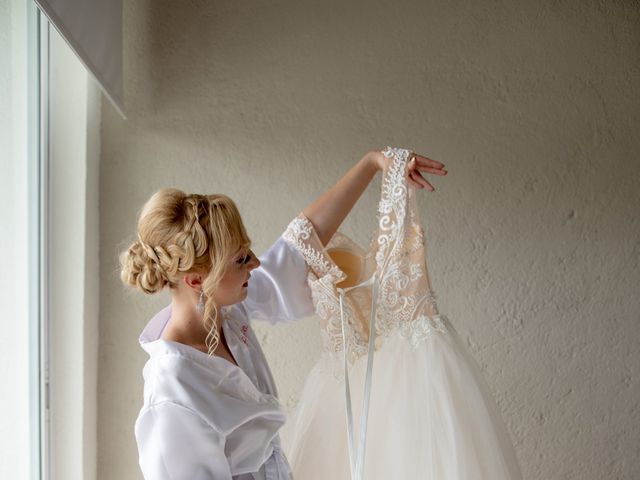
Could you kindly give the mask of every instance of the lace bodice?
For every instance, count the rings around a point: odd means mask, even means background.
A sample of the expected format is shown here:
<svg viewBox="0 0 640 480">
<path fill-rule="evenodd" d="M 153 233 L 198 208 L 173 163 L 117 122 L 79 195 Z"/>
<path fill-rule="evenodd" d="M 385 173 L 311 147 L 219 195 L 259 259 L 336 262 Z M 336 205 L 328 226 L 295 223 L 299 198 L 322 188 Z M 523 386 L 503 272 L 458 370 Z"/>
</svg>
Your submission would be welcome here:
<svg viewBox="0 0 640 480">
<path fill-rule="evenodd" d="M 435 331 L 446 333 L 446 319 L 439 315 L 427 272 L 424 232 L 417 210 L 414 191 L 408 184 L 407 167 L 410 150 L 387 147 L 383 153 L 391 160 L 383 172 L 380 199 L 377 212 L 378 225 L 366 250 L 338 229 L 326 246 L 322 244 L 312 223 L 301 211 L 290 223 L 282 236 L 298 248 L 309 266 L 308 279 L 317 315 L 320 319 L 324 351 L 330 354 L 341 353 L 343 348 L 343 334 L 341 320 L 338 285 L 348 277 L 329 254 L 335 248 L 346 249 L 362 259 L 362 271 L 369 276 L 375 272 L 378 277 L 378 286 L 375 323 L 375 348 L 380 348 L 386 338 L 397 332 L 416 346 Z M 346 317 L 345 334 L 348 356 L 352 362 L 367 353 L 370 319 L 372 308 L 372 290 L 370 286 L 361 286 L 348 291 L 343 298 L 343 310 Z"/>
</svg>

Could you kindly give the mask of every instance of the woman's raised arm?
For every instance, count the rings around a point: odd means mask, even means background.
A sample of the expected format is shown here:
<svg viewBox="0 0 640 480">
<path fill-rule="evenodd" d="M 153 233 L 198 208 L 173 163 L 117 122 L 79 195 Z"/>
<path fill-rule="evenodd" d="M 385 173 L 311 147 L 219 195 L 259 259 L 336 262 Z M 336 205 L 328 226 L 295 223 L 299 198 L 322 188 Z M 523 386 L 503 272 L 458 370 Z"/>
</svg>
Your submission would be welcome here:
<svg viewBox="0 0 640 480">
<path fill-rule="evenodd" d="M 334 185 L 315 200 L 301 212 L 311 221 L 322 243 L 326 245 L 369 184 L 379 170 L 379 166 L 376 160 L 375 152 L 368 152 Z"/>
<path fill-rule="evenodd" d="M 380 150 L 372 150 L 363 156 L 337 183 L 306 207 L 302 212 L 314 226 L 323 245 L 327 244 L 378 171 L 383 169 L 387 159 Z M 414 159 L 409 165 L 408 169 L 409 181 L 418 188 L 426 188 L 431 191 L 435 190 L 422 176 L 418 170 L 441 175 L 447 175 L 442 163 L 417 154 L 413 154 Z"/>
</svg>

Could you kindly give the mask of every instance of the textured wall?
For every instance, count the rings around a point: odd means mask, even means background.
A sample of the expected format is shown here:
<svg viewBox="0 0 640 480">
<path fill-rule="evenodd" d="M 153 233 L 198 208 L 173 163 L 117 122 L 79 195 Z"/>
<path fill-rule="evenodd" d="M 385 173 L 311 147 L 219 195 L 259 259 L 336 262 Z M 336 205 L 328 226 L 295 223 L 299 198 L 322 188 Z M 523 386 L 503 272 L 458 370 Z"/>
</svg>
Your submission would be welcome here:
<svg viewBox="0 0 640 480">
<path fill-rule="evenodd" d="M 100 189 L 101 263 L 99 413 L 99 480 L 140 478 L 132 426 L 142 401 L 141 369 L 147 355 L 137 346 L 137 336 L 151 315 L 168 301 L 168 296 L 152 298 L 125 291 L 118 280 L 117 253 L 133 235 L 137 210 L 154 190 L 166 184 L 197 192 L 225 192 L 237 201 L 259 254 L 274 241 L 291 218 L 332 184 L 369 149 L 389 144 L 408 147 L 447 163 L 447 178 L 431 176 L 436 192 L 418 192 L 429 250 L 429 267 L 441 311 L 449 316 L 482 366 L 504 414 L 527 479 L 640 479 L 639 386 L 640 180 L 640 6 L 638 2 L 552 1 L 275 2 L 183 1 L 125 1 L 125 88 L 129 120 L 123 122 L 111 106 L 104 105 Z M 318 329 L 312 317 L 295 325 L 258 329 L 286 406 L 294 405 L 307 372 L 319 354 Z M 343 225 L 344 231 L 363 243 L 374 226 L 379 184 L 377 177 Z"/>
</svg>

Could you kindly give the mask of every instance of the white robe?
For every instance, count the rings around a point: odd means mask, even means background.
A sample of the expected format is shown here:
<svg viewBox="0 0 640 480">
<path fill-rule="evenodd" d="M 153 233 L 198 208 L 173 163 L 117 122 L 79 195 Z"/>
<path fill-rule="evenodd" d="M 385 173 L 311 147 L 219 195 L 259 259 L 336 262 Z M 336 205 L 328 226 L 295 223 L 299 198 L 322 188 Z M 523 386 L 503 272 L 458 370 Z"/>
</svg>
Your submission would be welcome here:
<svg viewBox="0 0 640 480">
<path fill-rule="evenodd" d="M 299 251 L 280 236 L 260 258 L 261 266 L 252 270 L 246 300 L 222 309 L 224 319 L 222 325 L 225 337 L 238 366 L 219 356 L 209 357 L 206 353 L 180 343 L 165 340 L 160 337 L 171 316 L 171 305 L 164 308 L 153 317 L 140 335 L 139 341 L 150 357 L 143 369 L 144 385 L 144 402 L 135 424 L 135 433 L 139 454 L 139 464 L 146 480 L 289 480 L 291 476 L 290 466 L 282 451 L 278 431 L 285 421 L 285 414 L 277 398 L 277 390 L 269 367 L 251 325 L 252 320 L 263 320 L 273 324 L 304 318 L 315 313 L 307 278 L 308 266 Z"/>
</svg>

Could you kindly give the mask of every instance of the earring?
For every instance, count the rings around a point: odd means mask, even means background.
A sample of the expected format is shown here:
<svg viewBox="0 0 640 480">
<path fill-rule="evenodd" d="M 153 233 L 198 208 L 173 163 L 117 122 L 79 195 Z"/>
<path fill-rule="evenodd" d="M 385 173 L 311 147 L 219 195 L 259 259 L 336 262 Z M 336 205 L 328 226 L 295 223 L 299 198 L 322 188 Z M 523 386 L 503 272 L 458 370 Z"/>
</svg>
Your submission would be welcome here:
<svg viewBox="0 0 640 480">
<path fill-rule="evenodd" d="M 205 308 L 204 299 L 204 292 L 202 289 L 201 291 L 198 304 L 196 305 L 196 309 L 197 313 L 202 314 L 204 313 L 204 306 Z"/>
</svg>

